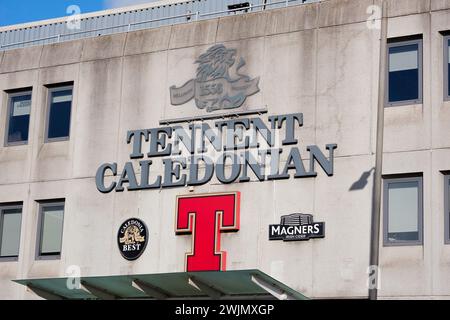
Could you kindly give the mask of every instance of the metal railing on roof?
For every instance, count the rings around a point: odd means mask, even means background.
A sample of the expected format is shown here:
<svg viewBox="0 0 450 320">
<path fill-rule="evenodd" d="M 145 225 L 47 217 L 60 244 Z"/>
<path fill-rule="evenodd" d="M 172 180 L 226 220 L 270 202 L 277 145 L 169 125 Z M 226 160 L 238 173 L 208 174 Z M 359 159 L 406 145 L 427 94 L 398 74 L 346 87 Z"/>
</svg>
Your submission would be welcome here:
<svg viewBox="0 0 450 320">
<path fill-rule="evenodd" d="M 33 38 L 33 34 L 28 35 L 31 39 L 22 40 L 10 42 L 5 41 L 5 36 L 1 37 L 1 35 L 8 32 L 21 31 L 30 31 L 31 34 L 35 28 L 43 26 L 34 27 L 29 30 L 23 29 L 12 30 L 0 32 L 0 50 L 1 51 L 37 45 L 57 43 L 72 40 L 133 31 L 145 29 L 157 28 L 163 26 L 180 24 L 194 21 L 211 19 L 232 14 L 253 12 L 276 8 L 322 1 L 320 0 L 287 0 L 271 1 L 257 0 L 255 5 L 248 1 L 248 6 L 235 9 L 221 10 L 217 11 L 203 12 L 198 11 L 172 15 L 140 21 L 120 24 L 97 28 L 92 28 L 80 31 L 67 32 L 68 28 L 63 28 L 65 33 L 60 32 L 47 36 Z M 27 38 L 27 35 L 22 34 L 21 37 Z M 198 2 L 209 0 L 197 0 Z M 240 1 L 230 1 L 235 3 Z M 229 1 L 223 5 L 229 4 Z M 98 16 L 98 18 L 107 16 Z M 197 1 L 190 1 L 193 3 Z"/>
</svg>

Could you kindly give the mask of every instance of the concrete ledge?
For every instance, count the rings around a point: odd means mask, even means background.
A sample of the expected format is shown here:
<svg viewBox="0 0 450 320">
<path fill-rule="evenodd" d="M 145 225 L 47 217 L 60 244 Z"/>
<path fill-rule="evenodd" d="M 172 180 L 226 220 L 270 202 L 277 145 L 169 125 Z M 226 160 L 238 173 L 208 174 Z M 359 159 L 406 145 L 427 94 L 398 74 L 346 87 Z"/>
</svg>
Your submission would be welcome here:
<svg viewBox="0 0 450 320">
<path fill-rule="evenodd" d="M 384 152 L 403 152 L 413 150 L 431 149 L 430 128 L 431 123 L 428 109 L 421 104 L 416 105 L 411 105 L 385 108 L 385 133 Z M 424 104 L 429 106 L 429 103 Z"/>
<path fill-rule="evenodd" d="M 0 91 L 16 89 L 30 87 L 38 84 L 39 72 L 41 72 L 37 69 L 31 69 L 29 70 L 19 71 L 10 73 L 0 74 Z M 4 143 L 4 132 L 5 126 L 0 125 L 0 150 Z M 0 117 L 3 111 L 5 113 L 1 121 L 6 121 L 6 112 L 5 109 L 0 109 Z M 0 101 L 0 108 L 3 103 L 6 103 L 6 99 Z"/>
<path fill-rule="evenodd" d="M 163 27 L 154 29 L 149 29 L 136 31 L 128 33 L 125 48 L 124 55 L 131 55 L 145 53 L 155 52 L 168 49 L 172 26 Z"/>
<path fill-rule="evenodd" d="M 83 47 L 83 41 L 79 41 L 75 40 L 70 42 L 58 43 L 44 46 L 40 63 L 40 67 L 45 67 L 54 66 L 73 63 L 77 63 L 81 58 Z"/>
<path fill-rule="evenodd" d="M 4 73 L 25 70 L 29 69 L 38 68 L 41 55 L 44 46 L 35 46 L 5 51 L 3 56 L 2 63 L 0 67 L 0 73 Z"/>
<path fill-rule="evenodd" d="M 373 5 L 373 0 L 334 0 L 332 1 L 321 2 L 319 6 L 319 27 L 325 27 L 337 25 L 361 22 L 367 21 L 371 14 L 366 12 L 369 6 Z"/>
<path fill-rule="evenodd" d="M 216 41 L 221 42 L 234 40 L 238 40 L 255 37 L 264 36 L 265 32 L 266 24 L 268 16 L 267 12 L 265 13 L 252 13 L 244 15 L 238 15 L 227 17 L 219 18 L 219 25 L 218 25 Z"/>
<path fill-rule="evenodd" d="M 3 185 L 19 183 L 25 183 L 30 181 L 30 157 L 32 150 L 32 145 L 22 145 L 19 146 L 2 147 L 0 151 L 0 162 L 2 165 L 2 174 L 0 178 L 0 184 Z"/>
<path fill-rule="evenodd" d="M 80 65 L 78 64 L 63 65 L 48 67 L 39 69 L 39 81 L 40 87 L 50 84 L 60 83 L 72 81 L 77 82 L 79 69 Z M 42 104 L 45 105 L 47 101 L 47 95 L 43 92 L 44 101 L 42 101 Z"/>
<path fill-rule="evenodd" d="M 399 16 L 429 12 L 430 10 L 430 0 L 388 0 L 388 16 L 390 17 Z"/>
<path fill-rule="evenodd" d="M 89 38 L 84 40 L 82 57 L 81 60 L 84 61 L 113 58 L 122 56 L 126 39 L 127 33 L 120 33 L 118 34 L 101 36 L 93 38 Z"/>
<path fill-rule="evenodd" d="M 405 16 L 397 17 L 393 17 L 389 19 L 388 38 L 400 37 L 418 34 L 422 34 L 425 40 L 428 38 L 430 25 L 430 13 L 424 13 L 422 14 L 417 14 Z"/>
<path fill-rule="evenodd" d="M 450 0 L 431 0 L 431 11 L 442 10 L 446 9 L 450 9 Z"/>
<path fill-rule="evenodd" d="M 298 31 L 315 28 L 317 23 L 319 7 L 319 3 L 312 3 L 303 5 L 290 7 L 288 10 L 282 9 L 271 10 L 267 12 L 267 18 L 265 34 L 268 35 Z"/>
<path fill-rule="evenodd" d="M 214 43 L 216 38 L 217 27 L 220 19 L 213 19 L 215 20 L 200 21 L 193 23 L 189 24 L 175 25 L 172 27 L 169 48 L 172 49 L 184 47 L 191 46 L 201 45 Z"/>
</svg>

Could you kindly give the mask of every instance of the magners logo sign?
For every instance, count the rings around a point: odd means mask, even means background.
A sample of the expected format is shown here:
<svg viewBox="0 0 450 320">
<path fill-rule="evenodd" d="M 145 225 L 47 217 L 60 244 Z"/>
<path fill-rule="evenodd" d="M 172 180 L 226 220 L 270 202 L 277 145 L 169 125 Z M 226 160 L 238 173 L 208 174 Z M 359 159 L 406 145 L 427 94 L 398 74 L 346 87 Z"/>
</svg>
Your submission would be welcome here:
<svg viewBox="0 0 450 320">
<path fill-rule="evenodd" d="M 304 240 L 308 240 L 312 238 L 325 238 L 325 222 L 314 222 L 312 214 L 293 213 L 295 214 L 286 215 L 282 216 L 280 224 L 276 225 L 269 225 L 269 240 L 297 241 Z"/>
</svg>

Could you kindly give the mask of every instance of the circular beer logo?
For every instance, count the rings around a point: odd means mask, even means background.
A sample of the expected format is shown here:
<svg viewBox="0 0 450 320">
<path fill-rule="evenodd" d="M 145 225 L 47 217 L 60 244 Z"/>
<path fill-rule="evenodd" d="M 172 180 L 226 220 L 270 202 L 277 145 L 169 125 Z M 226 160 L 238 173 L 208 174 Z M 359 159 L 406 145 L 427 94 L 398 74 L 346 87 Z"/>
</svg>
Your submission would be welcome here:
<svg viewBox="0 0 450 320">
<path fill-rule="evenodd" d="M 140 220 L 136 218 L 132 218 L 125 221 L 120 227 L 118 233 L 117 239 L 120 252 L 122 256 L 126 259 L 131 261 L 138 259 L 145 249 L 148 240 L 147 237 L 147 228 L 145 224 Z"/>
</svg>

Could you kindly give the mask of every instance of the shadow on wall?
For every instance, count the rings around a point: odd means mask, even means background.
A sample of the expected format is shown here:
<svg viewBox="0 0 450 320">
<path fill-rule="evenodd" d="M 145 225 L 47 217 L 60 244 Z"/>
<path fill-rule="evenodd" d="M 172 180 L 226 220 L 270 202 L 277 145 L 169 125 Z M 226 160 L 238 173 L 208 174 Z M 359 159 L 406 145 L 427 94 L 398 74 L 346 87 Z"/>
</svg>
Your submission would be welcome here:
<svg viewBox="0 0 450 320">
<path fill-rule="evenodd" d="M 373 167 L 368 171 L 363 172 L 360 178 L 352 184 L 349 190 L 349 191 L 353 191 L 360 190 L 364 189 L 368 183 L 368 180 L 375 168 Z"/>
</svg>

